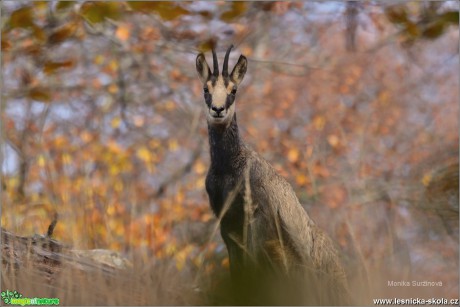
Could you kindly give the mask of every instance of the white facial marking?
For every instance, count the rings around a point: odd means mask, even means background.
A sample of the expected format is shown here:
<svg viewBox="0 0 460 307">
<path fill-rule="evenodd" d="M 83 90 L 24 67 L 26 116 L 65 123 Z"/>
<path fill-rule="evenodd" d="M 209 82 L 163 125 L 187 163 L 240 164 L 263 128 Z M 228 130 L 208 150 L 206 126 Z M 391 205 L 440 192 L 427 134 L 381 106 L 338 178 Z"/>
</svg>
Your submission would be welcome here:
<svg viewBox="0 0 460 307">
<path fill-rule="evenodd" d="M 213 106 L 217 107 L 218 108 L 225 107 L 226 99 L 228 94 L 225 87 L 224 81 L 222 77 L 220 75 L 216 81 L 212 94 L 213 100 Z"/>
</svg>

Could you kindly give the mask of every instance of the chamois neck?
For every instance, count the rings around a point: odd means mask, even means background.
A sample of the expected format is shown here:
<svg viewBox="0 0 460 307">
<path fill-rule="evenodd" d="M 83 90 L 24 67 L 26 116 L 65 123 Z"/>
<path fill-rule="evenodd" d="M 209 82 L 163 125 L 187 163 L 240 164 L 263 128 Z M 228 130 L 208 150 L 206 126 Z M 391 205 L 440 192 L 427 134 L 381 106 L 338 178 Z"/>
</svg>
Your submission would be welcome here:
<svg viewBox="0 0 460 307">
<path fill-rule="evenodd" d="M 240 139 L 236 117 L 234 113 L 231 123 L 227 126 L 217 126 L 208 124 L 208 128 L 211 160 L 211 167 L 217 173 L 229 172 L 238 167 L 241 155 L 241 150 L 243 146 L 242 140 Z"/>
</svg>

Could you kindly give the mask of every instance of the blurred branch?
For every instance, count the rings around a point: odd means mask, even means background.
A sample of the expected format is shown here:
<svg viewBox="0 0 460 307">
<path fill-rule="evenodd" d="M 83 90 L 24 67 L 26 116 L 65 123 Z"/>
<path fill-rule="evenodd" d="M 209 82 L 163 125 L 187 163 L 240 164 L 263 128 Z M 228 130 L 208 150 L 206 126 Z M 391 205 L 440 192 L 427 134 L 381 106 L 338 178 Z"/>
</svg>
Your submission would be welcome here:
<svg viewBox="0 0 460 307">
<path fill-rule="evenodd" d="M 358 25 L 358 20 L 357 15 L 358 17 L 360 3 L 357 1 L 347 1 L 346 4 L 345 16 L 346 30 L 346 50 L 350 52 L 356 51 L 356 33 Z"/>
<path fill-rule="evenodd" d="M 24 123 L 24 127 L 18 140 L 17 148 L 20 154 L 18 156 L 20 161 L 19 166 L 19 181 L 17 189 L 17 194 L 20 199 L 25 196 L 25 184 L 27 177 L 29 165 L 28 157 L 27 156 L 25 147 L 27 143 L 27 139 L 29 130 L 28 129 L 31 122 L 31 103 L 29 100 L 27 103 L 27 109 L 25 118 Z"/>
<path fill-rule="evenodd" d="M 306 64 L 301 64 L 275 61 L 271 60 L 265 60 L 250 58 L 248 58 L 251 63 L 254 62 L 258 64 L 264 65 L 276 72 L 288 75 L 297 76 L 304 76 L 308 74 L 312 70 L 325 69 L 329 69 L 328 67 L 324 66 L 323 67 L 324 63 L 320 63 L 320 65 L 314 66 Z"/>
<path fill-rule="evenodd" d="M 200 138 L 196 148 L 192 153 L 189 161 L 184 165 L 175 171 L 165 180 L 160 184 L 157 190 L 151 197 L 157 198 L 163 195 L 169 185 L 174 183 L 179 180 L 191 171 L 193 165 L 199 157 L 202 151 L 202 146 L 204 142 L 204 138 Z"/>
<path fill-rule="evenodd" d="M 117 72 L 117 81 L 116 83 L 118 87 L 118 100 L 120 104 L 120 117 L 125 125 L 128 127 L 131 127 L 131 125 L 127 119 L 126 116 L 127 101 L 126 96 L 126 83 L 124 77 L 125 74 L 122 67 L 123 62 L 121 61 L 120 60 L 120 56 L 118 62 L 119 62 Z"/>
<path fill-rule="evenodd" d="M 58 220 L 58 213 L 56 212 L 55 211 L 53 219 L 48 228 L 46 235 L 49 239 L 51 237 L 53 233 Z"/>
</svg>

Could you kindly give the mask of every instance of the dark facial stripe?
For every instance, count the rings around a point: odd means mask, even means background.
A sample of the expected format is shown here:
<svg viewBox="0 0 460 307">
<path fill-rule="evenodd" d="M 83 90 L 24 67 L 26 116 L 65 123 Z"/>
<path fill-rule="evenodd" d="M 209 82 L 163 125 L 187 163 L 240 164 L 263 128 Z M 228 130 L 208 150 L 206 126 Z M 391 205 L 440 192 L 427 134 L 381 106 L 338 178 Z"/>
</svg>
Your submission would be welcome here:
<svg viewBox="0 0 460 307">
<path fill-rule="evenodd" d="M 212 95 L 209 93 L 204 93 L 204 96 L 206 105 L 210 108 L 212 104 Z"/>
<path fill-rule="evenodd" d="M 235 97 L 234 95 L 230 94 L 228 95 L 227 96 L 225 106 L 226 110 L 227 109 L 234 103 Z"/>
</svg>

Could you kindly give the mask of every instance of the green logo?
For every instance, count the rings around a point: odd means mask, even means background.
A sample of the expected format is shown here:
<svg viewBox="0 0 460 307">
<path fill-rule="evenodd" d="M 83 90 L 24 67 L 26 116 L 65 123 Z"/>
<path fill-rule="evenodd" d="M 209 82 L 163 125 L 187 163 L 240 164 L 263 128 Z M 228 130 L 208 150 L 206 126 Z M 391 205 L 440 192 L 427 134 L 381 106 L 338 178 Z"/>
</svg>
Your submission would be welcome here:
<svg viewBox="0 0 460 307">
<path fill-rule="evenodd" d="M 59 305 L 59 299 L 57 298 L 27 298 L 25 297 L 17 291 L 13 291 L 5 290 L 7 291 L 2 291 L 0 294 L 1 295 L 1 299 L 5 304 L 14 305 L 18 305 L 22 306 L 29 305 Z"/>
</svg>

